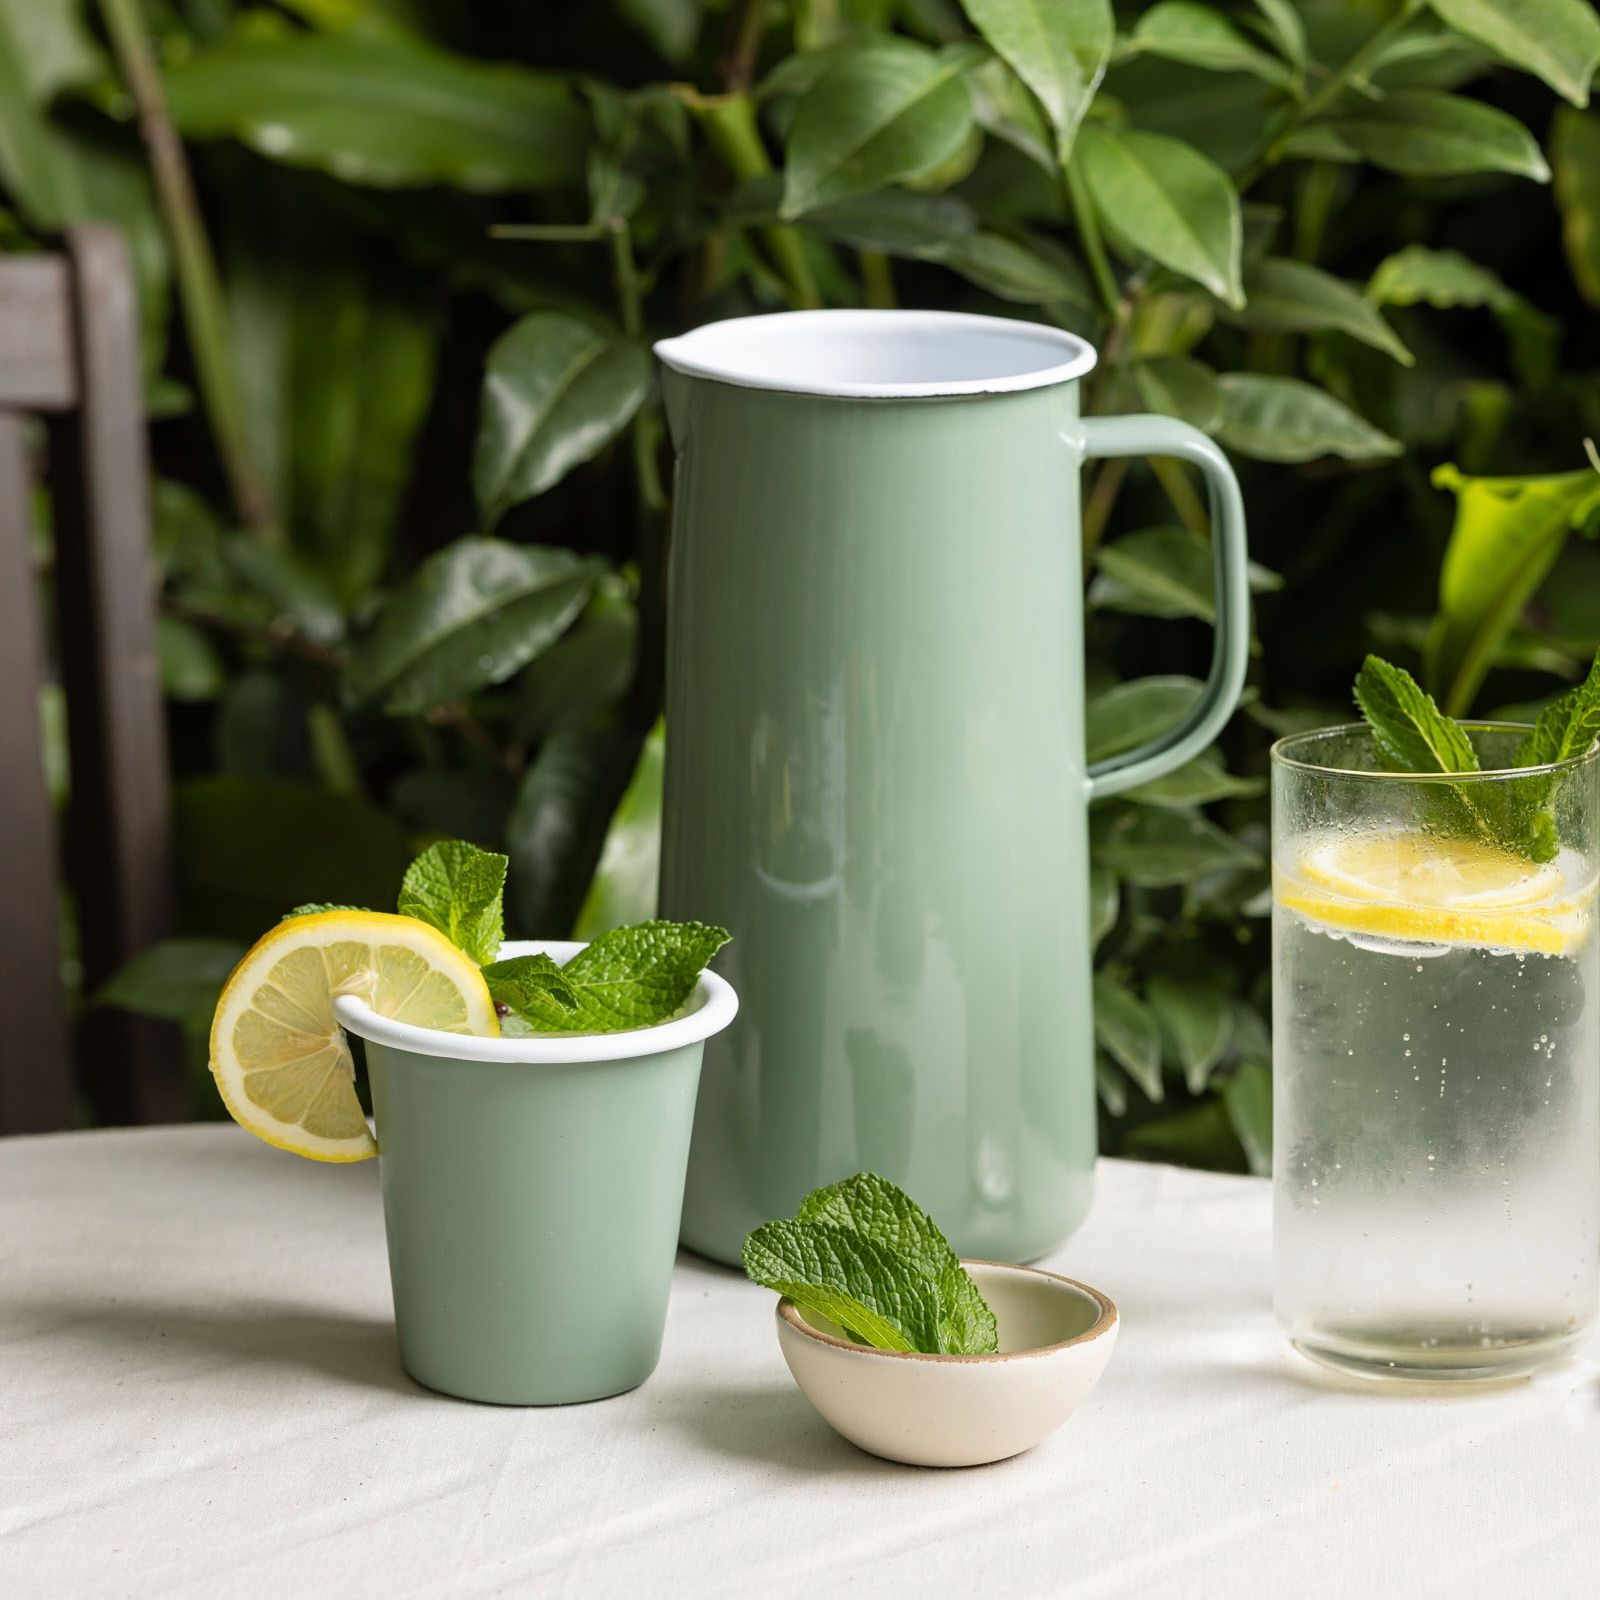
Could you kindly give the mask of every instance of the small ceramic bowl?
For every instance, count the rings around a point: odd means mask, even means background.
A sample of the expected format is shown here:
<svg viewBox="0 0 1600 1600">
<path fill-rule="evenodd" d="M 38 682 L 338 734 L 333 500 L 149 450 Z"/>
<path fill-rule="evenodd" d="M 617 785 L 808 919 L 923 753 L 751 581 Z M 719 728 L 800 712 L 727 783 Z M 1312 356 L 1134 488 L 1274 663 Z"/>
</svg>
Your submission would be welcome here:
<svg viewBox="0 0 1600 1600">
<path fill-rule="evenodd" d="M 964 1262 L 997 1317 L 1000 1350 L 990 1355 L 941 1355 L 883 1351 L 850 1341 L 836 1326 L 782 1298 L 776 1312 L 780 1346 L 796 1382 L 817 1410 L 837 1431 L 864 1450 L 895 1461 L 924 1466 L 970 1466 L 1001 1460 L 1033 1447 L 1066 1421 L 1098 1382 L 1116 1343 L 1119 1316 L 1113 1301 L 1096 1289 L 1041 1269 L 983 1261 Z"/>
</svg>

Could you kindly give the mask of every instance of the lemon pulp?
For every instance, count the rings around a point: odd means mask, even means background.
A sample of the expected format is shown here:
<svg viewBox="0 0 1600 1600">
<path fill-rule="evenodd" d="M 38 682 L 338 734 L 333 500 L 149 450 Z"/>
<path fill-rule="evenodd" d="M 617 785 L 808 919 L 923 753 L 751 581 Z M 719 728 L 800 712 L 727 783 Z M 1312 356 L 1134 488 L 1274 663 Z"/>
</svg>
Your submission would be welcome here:
<svg viewBox="0 0 1600 1600">
<path fill-rule="evenodd" d="M 494 1006 L 479 966 L 435 929 L 412 918 L 380 913 L 336 911 L 296 917 L 279 924 L 252 947 L 230 977 L 214 1013 L 209 1062 L 224 1103 L 236 1121 L 271 1144 L 323 1161 L 356 1161 L 378 1152 L 355 1090 L 353 1059 L 332 1005 L 336 995 L 358 995 L 384 1017 L 443 1032 L 491 1035 L 499 1032 Z"/>
</svg>

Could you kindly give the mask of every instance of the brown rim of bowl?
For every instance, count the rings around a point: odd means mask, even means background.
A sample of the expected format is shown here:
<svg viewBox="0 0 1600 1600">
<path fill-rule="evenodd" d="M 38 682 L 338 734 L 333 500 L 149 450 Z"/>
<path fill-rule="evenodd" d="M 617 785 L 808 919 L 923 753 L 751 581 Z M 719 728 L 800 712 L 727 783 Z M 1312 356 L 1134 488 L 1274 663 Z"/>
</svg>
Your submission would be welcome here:
<svg viewBox="0 0 1600 1600">
<path fill-rule="evenodd" d="M 941 1363 L 996 1363 L 1044 1356 L 1097 1339 L 1117 1325 L 1119 1315 L 1116 1305 L 1105 1293 L 1083 1282 L 1036 1267 L 981 1258 L 961 1258 L 964 1267 L 991 1267 L 1043 1279 L 1077 1290 L 1099 1305 L 1100 1315 L 1088 1329 L 1070 1339 L 1023 1350 L 965 1354 L 884 1350 L 833 1336 L 809 1324 L 789 1296 L 781 1297 L 777 1307 L 778 1317 L 799 1332 L 820 1343 L 830 1345 L 853 1354 L 899 1360 Z"/>
</svg>

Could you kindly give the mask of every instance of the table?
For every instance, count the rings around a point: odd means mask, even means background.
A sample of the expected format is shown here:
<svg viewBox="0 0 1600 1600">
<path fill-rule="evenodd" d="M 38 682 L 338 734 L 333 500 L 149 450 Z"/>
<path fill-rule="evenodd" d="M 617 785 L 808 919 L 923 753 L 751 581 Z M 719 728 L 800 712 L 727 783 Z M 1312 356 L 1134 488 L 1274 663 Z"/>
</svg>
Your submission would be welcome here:
<svg viewBox="0 0 1600 1600">
<path fill-rule="evenodd" d="M 1100 1387 L 1068 1427 L 1033 1453 L 984 1469 L 944 1472 L 903 1468 L 863 1455 L 829 1431 L 792 1385 L 773 1336 L 771 1295 L 687 1254 L 679 1263 L 661 1367 L 640 1391 L 595 1405 L 529 1411 L 463 1404 L 420 1390 L 401 1371 L 394 1346 L 375 1165 L 325 1167 L 271 1150 L 229 1125 L 0 1140 L 0 1593 L 17 1600 L 286 1596 L 542 1596 L 1031 1595 L 1196 1600 L 1593 1596 L 1600 1578 L 1600 1366 L 1583 1358 L 1518 1385 L 1469 1394 L 1387 1391 L 1325 1373 L 1286 1350 L 1270 1318 L 1268 1189 L 1262 1181 L 1103 1161 L 1092 1220 L 1049 1264 L 1106 1288 L 1123 1310 L 1122 1342 Z"/>
</svg>

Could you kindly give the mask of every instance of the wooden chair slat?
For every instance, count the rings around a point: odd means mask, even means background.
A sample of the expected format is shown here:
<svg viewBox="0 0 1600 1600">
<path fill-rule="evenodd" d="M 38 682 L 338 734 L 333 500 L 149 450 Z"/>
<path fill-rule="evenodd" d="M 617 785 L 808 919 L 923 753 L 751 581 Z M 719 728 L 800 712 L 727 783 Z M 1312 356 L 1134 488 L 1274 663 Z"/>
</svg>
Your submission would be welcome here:
<svg viewBox="0 0 1600 1600">
<path fill-rule="evenodd" d="M 77 399 L 77 379 L 70 312 L 69 265 L 59 256 L 19 256 L 6 260 L 0 273 L 0 407 L 30 411 L 52 411 L 68 409 Z"/>
<path fill-rule="evenodd" d="M 39 702 L 44 657 L 31 550 L 30 481 L 23 419 L 0 410 L 0 774 L 0 1001 L 0 1132 L 38 1132 L 70 1127 L 73 1105 L 73 1077 L 60 967 L 56 834 L 45 778 Z"/>
<path fill-rule="evenodd" d="M 69 715 L 72 782 L 66 860 L 80 911 L 80 939 L 85 988 L 91 993 L 128 959 L 172 930 L 171 801 L 155 619 L 157 577 L 153 563 L 136 292 L 121 234 L 106 225 L 88 224 L 67 231 L 79 404 L 52 420 L 52 481 L 57 549 L 57 634 Z M 120 1012 L 90 1013 L 80 1051 L 87 1090 L 98 1121 L 167 1121 L 188 1116 L 188 1103 L 174 1044 L 164 1031 Z"/>
</svg>

